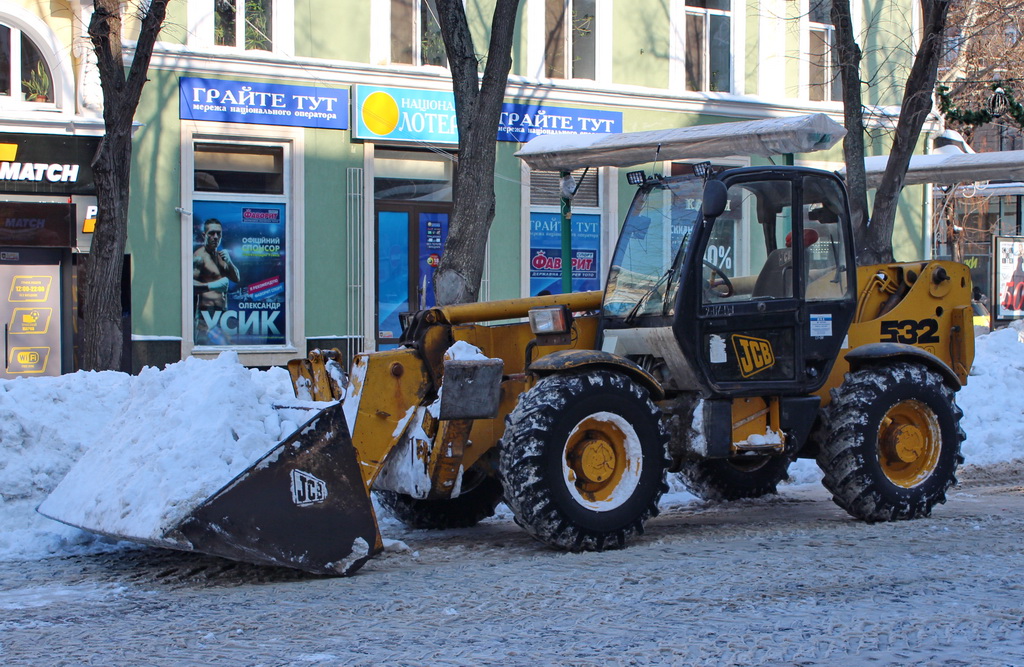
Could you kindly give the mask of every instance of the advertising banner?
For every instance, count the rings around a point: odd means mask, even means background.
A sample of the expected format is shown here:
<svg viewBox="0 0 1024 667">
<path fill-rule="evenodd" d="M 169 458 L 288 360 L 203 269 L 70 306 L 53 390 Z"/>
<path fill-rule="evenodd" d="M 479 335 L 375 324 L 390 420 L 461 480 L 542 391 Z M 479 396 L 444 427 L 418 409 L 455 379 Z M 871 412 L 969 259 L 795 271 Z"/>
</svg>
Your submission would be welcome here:
<svg viewBox="0 0 1024 667">
<path fill-rule="evenodd" d="M 454 96 L 451 91 L 435 91 L 373 86 L 357 86 L 354 95 L 353 136 L 357 138 L 456 144 L 458 140 L 458 130 L 455 112 Z M 516 103 L 504 103 L 502 108 L 497 135 L 497 141 L 524 142 L 541 134 L 596 134 L 622 131 L 622 112 Z"/>
<path fill-rule="evenodd" d="M 348 129 L 348 89 L 272 84 L 229 80 L 182 77 L 179 81 L 179 115 L 180 119 L 331 129 Z"/>
<path fill-rule="evenodd" d="M 91 165 L 100 141 L 99 137 L 80 137 L 76 136 L 0 133 L 0 192 L 8 193 L 58 195 L 91 195 L 96 193 Z"/>
<path fill-rule="evenodd" d="M 194 339 L 196 346 L 254 346 L 283 345 L 287 344 L 286 209 L 285 204 L 195 201 L 193 205 L 193 287 Z"/>
<path fill-rule="evenodd" d="M 530 219 L 530 252 L 529 256 L 530 294 L 535 296 L 541 293 L 556 294 L 561 293 L 561 271 L 562 263 L 560 214 L 533 212 Z M 600 216 L 595 214 L 572 214 L 572 291 L 577 292 L 601 289 L 600 274 Z"/>
<path fill-rule="evenodd" d="M 1024 237 L 995 237 L 993 241 L 995 277 L 994 289 L 998 289 L 998 297 L 996 301 L 995 319 L 1024 319 Z"/>
<path fill-rule="evenodd" d="M 59 203 L 16 202 L 0 202 L 0 245 L 55 247 L 70 247 L 75 245 L 76 231 L 75 225 L 76 213 L 75 204 Z"/>
</svg>

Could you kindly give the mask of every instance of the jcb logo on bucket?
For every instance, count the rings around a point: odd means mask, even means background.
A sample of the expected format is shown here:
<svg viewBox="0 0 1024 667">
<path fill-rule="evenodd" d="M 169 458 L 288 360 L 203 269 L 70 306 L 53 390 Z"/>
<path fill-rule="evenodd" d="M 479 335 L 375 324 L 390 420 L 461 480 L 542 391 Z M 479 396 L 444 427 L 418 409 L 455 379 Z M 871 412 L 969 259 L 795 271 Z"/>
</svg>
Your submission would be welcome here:
<svg viewBox="0 0 1024 667">
<path fill-rule="evenodd" d="M 739 335 L 732 335 L 732 341 L 742 377 L 746 378 L 773 366 L 775 362 L 773 351 L 769 341 L 762 339 Z"/>
<path fill-rule="evenodd" d="M 328 497 L 327 486 L 325 482 L 308 473 L 295 469 L 291 473 L 291 490 L 293 502 L 299 506 L 305 506 L 323 502 Z"/>
</svg>

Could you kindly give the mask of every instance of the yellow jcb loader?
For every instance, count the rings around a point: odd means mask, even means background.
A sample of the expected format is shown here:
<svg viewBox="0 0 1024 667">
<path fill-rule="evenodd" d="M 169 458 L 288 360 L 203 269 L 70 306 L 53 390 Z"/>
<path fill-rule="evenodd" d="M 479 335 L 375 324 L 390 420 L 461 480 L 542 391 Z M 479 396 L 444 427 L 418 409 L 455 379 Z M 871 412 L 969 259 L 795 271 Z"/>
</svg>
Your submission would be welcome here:
<svg viewBox="0 0 1024 667">
<path fill-rule="evenodd" d="M 959 263 L 928 260 L 856 267 L 846 186 L 833 172 L 793 166 L 759 166 L 714 170 L 703 164 L 685 176 L 633 176 L 639 187 L 622 225 L 603 291 L 431 308 L 407 314 L 398 348 L 356 355 L 345 382 L 337 353 L 317 352 L 290 365 L 298 393 L 337 402 L 198 509 L 178 529 L 195 549 L 238 559 L 289 565 L 314 572 L 348 575 L 382 548 L 370 494 L 408 526 L 434 529 L 472 526 L 506 502 L 519 525 L 547 546 L 572 551 L 622 548 L 643 531 L 667 488 L 666 473 L 675 471 L 702 498 L 739 499 L 774 492 L 794 458 L 815 458 L 836 504 L 865 522 L 926 517 L 955 482 L 963 435 L 955 394 L 966 380 L 974 355 L 969 271 Z M 844 133 L 830 120 L 809 144 L 749 142 L 751 123 L 726 124 L 732 133 L 717 150 L 702 136 L 690 152 L 658 142 L 661 158 L 806 151 L 829 146 Z M 620 164 L 596 147 L 582 158 L 557 164 L 564 171 L 587 163 Z M 295 502 L 295 485 L 308 485 L 313 502 Z"/>
</svg>

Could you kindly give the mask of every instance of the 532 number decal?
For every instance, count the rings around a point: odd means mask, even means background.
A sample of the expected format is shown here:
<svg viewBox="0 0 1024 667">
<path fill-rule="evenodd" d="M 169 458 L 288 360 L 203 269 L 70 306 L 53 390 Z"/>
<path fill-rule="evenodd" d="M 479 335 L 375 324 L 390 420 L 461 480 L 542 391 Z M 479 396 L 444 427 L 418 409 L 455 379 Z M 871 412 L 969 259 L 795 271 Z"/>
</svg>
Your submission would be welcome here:
<svg viewBox="0 0 1024 667">
<path fill-rule="evenodd" d="M 938 323 L 935 319 L 929 318 L 918 321 L 912 320 L 890 320 L 881 322 L 880 342 L 888 342 L 910 344 L 920 344 L 939 343 L 940 339 L 938 335 Z"/>
</svg>

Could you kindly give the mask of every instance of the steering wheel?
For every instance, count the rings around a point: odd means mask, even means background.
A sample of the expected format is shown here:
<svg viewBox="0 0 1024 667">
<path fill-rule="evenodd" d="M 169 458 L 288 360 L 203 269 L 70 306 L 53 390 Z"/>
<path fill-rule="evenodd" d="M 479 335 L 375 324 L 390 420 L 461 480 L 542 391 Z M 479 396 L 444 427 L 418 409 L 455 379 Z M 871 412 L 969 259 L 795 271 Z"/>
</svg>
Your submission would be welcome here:
<svg viewBox="0 0 1024 667">
<path fill-rule="evenodd" d="M 734 287 L 730 280 L 729 276 L 720 268 L 716 265 L 708 261 L 704 260 L 703 265 L 712 271 L 712 275 L 705 287 L 710 292 L 720 298 L 727 298 L 732 296 L 735 292 Z M 725 287 L 725 292 L 717 290 L 723 286 Z"/>
</svg>

